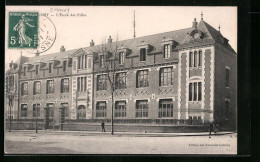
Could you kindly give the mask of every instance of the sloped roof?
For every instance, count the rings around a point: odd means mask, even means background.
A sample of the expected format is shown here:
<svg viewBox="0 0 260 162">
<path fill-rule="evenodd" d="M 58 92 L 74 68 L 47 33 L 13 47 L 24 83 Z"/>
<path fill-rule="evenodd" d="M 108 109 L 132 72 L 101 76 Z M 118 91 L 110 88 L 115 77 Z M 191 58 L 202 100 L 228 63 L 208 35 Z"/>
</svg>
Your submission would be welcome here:
<svg viewBox="0 0 260 162">
<path fill-rule="evenodd" d="M 39 56 L 33 57 L 29 57 L 29 59 L 26 63 L 30 64 L 34 64 L 38 62 L 39 61 L 44 62 L 48 62 L 53 59 L 54 60 L 58 59 L 57 60 L 61 59 L 65 57 L 67 57 L 71 55 L 79 49 L 72 49 L 74 50 L 69 50 L 67 51 L 54 53 L 41 55 Z"/>
<path fill-rule="evenodd" d="M 220 40 L 224 38 L 220 32 L 215 29 L 207 23 L 205 21 L 201 20 L 197 26 L 197 29 L 193 27 L 178 30 L 172 31 L 156 34 L 140 37 L 124 40 L 123 40 L 116 42 L 112 42 L 112 45 L 118 44 L 118 47 L 123 46 L 127 48 L 131 51 L 129 55 L 126 56 L 129 57 L 134 57 L 139 55 L 139 53 L 138 46 L 143 42 L 150 43 L 148 44 L 152 46 L 151 50 L 147 53 L 155 53 L 162 52 L 162 48 L 161 43 L 164 38 L 169 38 L 174 40 L 177 46 L 177 47 L 186 44 L 192 44 L 192 42 L 190 42 L 190 38 L 189 34 L 194 30 L 197 30 L 202 31 L 204 36 L 202 41 L 215 41 L 220 43 L 225 46 L 229 49 L 234 52 L 234 51 L 231 46 L 227 43 L 226 45 Z M 95 45 L 97 46 L 79 48 L 62 52 L 52 53 L 53 54 L 42 55 L 35 57 L 30 57 L 27 63 L 30 64 L 34 64 L 38 61 L 44 62 L 48 62 L 52 59 L 57 59 L 57 60 L 61 59 L 65 57 L 69 57 L 73 56 L 75 52 L 76 52 L 80 49 L 91 52 L 100 53 L 102 45 Z M 94 55 L 94 58 L 97 58 L 96 55 Z"/>
<path fill-rule="evenodd" d="M 221 39 L 226 39 L 220 32 L 206 22 L 204 21 L 200 21 L 200 23 L 198 25 L 198 29 L 202 30 L 202 31 L 206 32 L 206 33 L 209 38 L 207 39 L 212 39 L 219 43 L 223 45 L 234 53 L 235 53 L 234 49 L 231 47 L 229 43 L 225 44 Z"/>
<path fill-rule="evenodd" d="M 23 56 L 21 55 L 14 63 L 16 67 L 15 69 L 10 69 L 8 64 L 8 67 L 7 65 L 8 70 L 6 71 L 7 75 L 9 73 L 18 73 L 21 65 L 28 61 L 29 59 L 29 57 Z"/>
</svg>

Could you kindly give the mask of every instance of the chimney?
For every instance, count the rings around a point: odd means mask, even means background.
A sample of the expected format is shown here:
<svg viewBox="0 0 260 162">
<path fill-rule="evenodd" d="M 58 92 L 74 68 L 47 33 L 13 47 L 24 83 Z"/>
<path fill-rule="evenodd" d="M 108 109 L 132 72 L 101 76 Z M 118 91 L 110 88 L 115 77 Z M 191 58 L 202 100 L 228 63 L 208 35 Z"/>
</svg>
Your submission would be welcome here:
<svg viewBox="0 0 260 162">
<path fill-rule="evenodd" d="M 64 46 L 61 46 L 60 51 L 60 52 L 64 52 L 65 50 Z"/>
<path fill-rule="evenodd" d="M 94 46 L 95 42 L 94 44 L 93 38 L 90 43 L 90 47 Z"/>
<path fill-rule="evenodd" d="M 111 36 L 109 36 L 108 41 L 108 43 L 112 43 L 112 39 Z"/>
<path fill-rule="evenodd" d="M 198 23 L 197 22 L 195 17 L 194 20 L 192 24 L 192 27 L 196 28 Z"/>
</svg>

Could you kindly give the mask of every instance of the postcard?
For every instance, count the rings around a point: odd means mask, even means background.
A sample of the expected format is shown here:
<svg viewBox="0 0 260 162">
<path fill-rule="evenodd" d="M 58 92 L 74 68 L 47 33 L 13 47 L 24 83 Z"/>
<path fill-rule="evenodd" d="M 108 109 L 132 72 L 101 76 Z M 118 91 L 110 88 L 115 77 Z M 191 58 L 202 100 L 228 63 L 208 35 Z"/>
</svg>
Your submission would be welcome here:
<svg viewBox="0 0 260 162">
<path fill-rule="evenodd" d="M 5 45 L 5 154 L 203 154 L 207 155 L 218 154 L 237 155 L 237 7 L 173 6 L 6 6 Z"/>
</svg>

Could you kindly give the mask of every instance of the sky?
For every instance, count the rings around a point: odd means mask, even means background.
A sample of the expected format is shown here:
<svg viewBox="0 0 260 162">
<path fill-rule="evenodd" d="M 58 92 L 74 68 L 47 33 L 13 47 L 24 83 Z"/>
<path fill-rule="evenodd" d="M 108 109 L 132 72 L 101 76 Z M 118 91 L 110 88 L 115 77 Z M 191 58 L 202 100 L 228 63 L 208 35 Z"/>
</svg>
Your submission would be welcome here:
<svg viewBox="0 0 260 162">
<path fill-rule="evenodd" d="M 8 37 L 8 12 L 13 11 L 37 11 L 41 14 L 48 14 L 48 16 L 53 22 L 56 28 L 56 39 L 52 47 L 41 55 L 49 54 L 59 52 L 61 46 L 65 46 L 65 49 L 68 50 L 90 46 L 89 45 L 92 38 L 96 45 L 101 43 L 104 39 L 111 35 L 114 41 L 118 35 L 118 39 L 121 40 L 133 38 L 134 29 L 133 26 L 133 14 L 135 9 L 136 37 L 138 37 L 171 31 L 192 27 L 191 26 L 195 17 L 199 23 L 201 16 L 201 12 L 203 12 L 203 20 L 205 21 L 216 29 L 221 26 L 220 30 L 223 36 L 227 38 L 235 51 L 237 51 L 237 7 L 184 7 L 162 6 L 158 7 L 138 6 L 91 6 L 6 6 L 6 33 L 5 62 L 8 63 L 12 60 L 14 61 L 21 55 L 31 57 L 35 56 L 30 51 L 24 50 L 8 49 L 7 45 Z M 56 16 L 60 13 L 77 14 L 82 16 Z"/>
</svg>

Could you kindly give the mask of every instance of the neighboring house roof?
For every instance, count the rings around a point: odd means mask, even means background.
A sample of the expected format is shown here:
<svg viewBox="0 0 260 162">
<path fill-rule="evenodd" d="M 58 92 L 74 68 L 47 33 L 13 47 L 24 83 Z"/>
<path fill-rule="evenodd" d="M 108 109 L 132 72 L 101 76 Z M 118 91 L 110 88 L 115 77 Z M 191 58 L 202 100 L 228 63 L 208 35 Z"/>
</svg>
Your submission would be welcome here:
<svg viewBox="0 0 260 162">
<path fill-rule="evenodd" d="M 192 27 L 168 32 L 167 32 L 146 36 L 129 39 L 116 42 L 112 42 L 112 45 L 118 45 L 118 47 L 124 46 L 126 48 L 130 50 L 130 54 L 125 57 L 134 57 L 139 55 L 139 51 L 138 46 L 144 43 L 148 43 L 151 47 L 147 54 L 155 53 L 159 53 L 163 51 L 163 47 L 161 44 L 162 41 L 169 38 L 175 41 L 175 47 L 181 47 L 187 45 L 198 44 L 202 42 L 209 42 L 211 43 L 215 41 L 223 45 L 230 50 L 235 53 L 235 52 L 229 44 L 227 39 L 222 36 L 222 34 L 207 23 L 202 20 L 198 23 L 197 28 Z M 63 58 L 70 57 L 78 54 L 77 50 L 82 49 L 88 52 L 92 52 L 96 53 L 94 56 L 94 60 L 97 59 L 97 54 L 101 52 L 102 45 L 96 45 L 96 46 L 80 48 L 77 49 L 54 53 L 45 55 L 41 55 L 36 57 L 30 57 L 26 63 L 31 64 L 35 64 L 39 61 L 44 62 L 48 62 L 51 60 L 59 60 Z M 191 42 L 192 38 L 189 34 L 195 30 L 201 31 L 203 34 L 203 38 L 199 41 Z"/>
<path fill-rule="evenodd" d="M 21 68 L 22 64 L 23 64 L 29 60 L 29 57 L 23 56 L 21 55 L 15 62 L 9 63 L 6 67 L 7 69 L 6 74 L 11 74 L 11 73 L 13 74 L 18 73 Z M 9 67 L 10 63 L 11 65 L 12 63 L 15 68 L 11 68 Z"/>
</svg>

